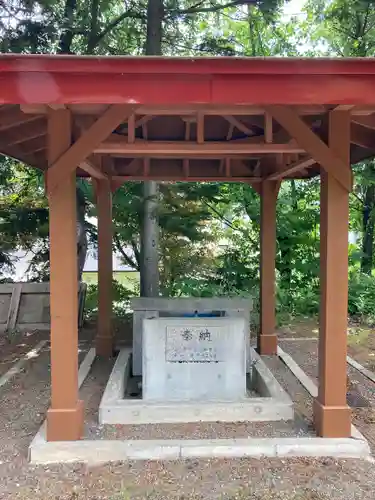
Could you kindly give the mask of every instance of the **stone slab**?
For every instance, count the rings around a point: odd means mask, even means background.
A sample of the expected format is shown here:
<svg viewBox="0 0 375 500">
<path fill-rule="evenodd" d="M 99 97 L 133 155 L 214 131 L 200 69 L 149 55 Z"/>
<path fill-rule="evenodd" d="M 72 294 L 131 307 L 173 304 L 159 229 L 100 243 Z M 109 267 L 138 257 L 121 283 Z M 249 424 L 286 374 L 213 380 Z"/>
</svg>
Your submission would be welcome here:
<svg viewBox="0 0 375 500">
<path fill-rule="evenodd" d="M 80 462 L 94 464 L 133 460 L 173 460 L 199 458 L 282 457 L 290 458 L 294 456 L 352 458 L 370 459 L 369 452 L 362 442 L 350 439 L 296 438 L 247 438 L 243 439 L 186 440 L 90 440 L 67 442 L 47 442 L 43 439 L 30 447 L 30 459 L 32 464 L 44 464 Z"/>
<path fill-rule="evenodd" d="M 375 382 L 375 373 L 366 368 L 349 356 L 347 356 L 347 362 L 354 368 L 367 378 L 373 382 Z"/>
<path fill-rule="evenodd" d="M 244 317 L 248 328 L 247 343 L 248 353 L 250 348 L 250 313 L 252 309 L 252 300 L 248 298 L 226 298 L 222 297 L 218 298 L 158 298 L 139 297 L 131 299 L 131 306 L 133 310 L 133 353 L 132 370 L 134 376 L 142 376 L 142 327 L 143 319 L 148 318 L 154 318 L 164 314 L 174 315 L 180 315 L 196 312 L 200 314 L 215 311 L 224 311 L 226 316 L 231 317 Z"/>
<path fill-rule="evenodd" d="M 244 318 L 164 318 L 144 319 L 143 324 L 143 377 L 142 381 L 143 401 L 170 401 L 233 400 L 244 399 L 246 395 L 246 327 Z"/>
<path fill-rule="evenodd" d="M 104 424 L 136 424 L 175 423 L 209 421 L 231 422 L 252 421 L 265 421 L 288 420 L 294 418 L 293 404 L 289 396 L 278 383 L 259 355 L 254 350 L 253 354 L 255 361 L 254 370 L 257 380 L 264 379 L 263 386 L 268 387 L 263 397 L 255 398 L 251 396 L 240 401 L 227 401 L 175 402 L 154 402 L 135 399 L 124 399 L 125 389 L 118 382 L 124 374 L 130 362 L 130 351 L 122 348 L 116 361 L 99 407 L 99 423 Z"/>
</svg>

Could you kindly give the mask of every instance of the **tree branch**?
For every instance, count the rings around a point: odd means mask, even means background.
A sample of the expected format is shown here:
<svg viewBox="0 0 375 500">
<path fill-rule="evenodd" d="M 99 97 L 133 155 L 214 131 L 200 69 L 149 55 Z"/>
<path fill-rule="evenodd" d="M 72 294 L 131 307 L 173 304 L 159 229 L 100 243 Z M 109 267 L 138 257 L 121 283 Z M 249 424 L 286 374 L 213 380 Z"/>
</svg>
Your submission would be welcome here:
<svg viewBox="0 0 375 500">
<path fill-rule="evenodd" d="M 231 222 L 214 207 L 209 203 L 206 200 L 202 199 L 201 201 L 208 207 L 218 216 L 220 220 L 224 222 L 233 230 L 238 230 L 238 228 L 235 228 Z"/>
<path fill-rule="evenodd" d="M 169 9 L 167 14 L 176 16 L 181 15 L 188 15 L 200 13 L 205 12 L 216 12 L 224 9 L 241 5 L 250 4 L 256 4 L 258 0 L 231 0 L 233 1 L 223 4 L 216 5 L 212 5 L 209 7 L 200 7 L 203 3 L 203 1 L 197 4 L 192 7 L 185 9 Z"/>
<path fill-rule="evenodd" d="M 134 254 L 136 259 L 137 267 L 138 268 L 140 268 L 140 253 L 135 242 L 132 239 L 131 243 Z"/>
<path fill-rule="evenodd" d="M 145 20 L 145 16 L 141 15 L 143 14 L 138 13 L 128 10 L 110 22 L 97 36 L 95 40 L 95 45 L 97 45 L 101 39 L 102 39 L 110 32 L 114 29 L 126 19 L 129 18 L 144 20 Z"/>
<path fill-rule="evenodd" d="M 362 205 L 364 204 L 364 200 L 359 197 L 355 192 L 351 191 L 350 194 L 356 198 Z"/>
<path fill-rule="evenodd" d="M 137 270 L 138 271 L 139 271 L 139 267 L 136 262 L 135 262 L 125 253 L 123 249 L 117 233 L 114 233 L 114 239 L 115 245 L 117 249 L 121 255 L 125 262 L 127 262 L 132 268 Z"/>
</svg>

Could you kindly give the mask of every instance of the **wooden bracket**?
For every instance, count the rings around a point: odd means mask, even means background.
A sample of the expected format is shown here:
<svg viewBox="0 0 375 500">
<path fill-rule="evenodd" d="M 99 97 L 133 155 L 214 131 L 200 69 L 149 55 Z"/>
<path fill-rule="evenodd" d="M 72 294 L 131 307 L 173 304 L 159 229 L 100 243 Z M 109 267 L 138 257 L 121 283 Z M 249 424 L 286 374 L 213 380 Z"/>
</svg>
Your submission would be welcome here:
<svg viewBox="0 0 375 500">
<path fill-rule="evenodd" d="M 303 158 L 284 166 L 275 172 L 268 175 L 265 179 L 266 181 L 277 180 L 283 179 L 283 178 L 295 173 L 308 167 L 309 167 L 317 162 L 310 156 Z"/>
<path fill-rule="evenodd" d="M 291 107 L 276 105 L 267 108 L 270 113 L 298 144 L 322 166 L 326 172 L 330 174 L 349 192 L 352 188 L 352 177 L 350 167 L 348 163 L 338 156 L 332 146 L 328 147 L 310 128 Z M 346 144 L 347 137 L 340 145 L 344 148 L 349 148 L 350 143 Z M 335 113 L 343 113 L 341 110 Z"/>
<path fill-rule="evenodd" d="M 134 113 L 136 106 L 117 104 L 111 106 L 78 138 L 76 142 L 63 153 L 49 168 L 49 189 L 52 190 L 57 186 L 59 182 L 77 168 L 77 166 L 84 162 L 97 146 L 103 142 L 113 131 L 116 127 Z M 52 110 L 48 113 L 71 113 L 66 109 L 54 111 Z M 54 130 L 49 129 L 50 140 Z"/>
</svg>

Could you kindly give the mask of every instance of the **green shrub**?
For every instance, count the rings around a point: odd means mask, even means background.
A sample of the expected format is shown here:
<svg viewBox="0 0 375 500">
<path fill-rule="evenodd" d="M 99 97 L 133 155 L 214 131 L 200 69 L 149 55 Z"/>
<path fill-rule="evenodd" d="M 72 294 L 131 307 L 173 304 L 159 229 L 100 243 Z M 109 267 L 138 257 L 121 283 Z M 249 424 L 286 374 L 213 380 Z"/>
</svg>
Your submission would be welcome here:
<svg viewBox="0 0 375 500">
<path fill-rule="evenodd" d="M 112 282 L 112 289 L 113 311 L 115 316 L 122 317 L 130 310 L 130 298 L 136 295 L 135 291 L 126 287 L 114 279 Z M 89 319 L 96 315 L 98 310 L 98 284 L 88 284 L 85 306 L 85 317 Z"/>
<path fill-rule="evenodd" d="M 357 271 L 355 272 L 351 272 L 349 278 L 349 287 L 348 310 L 350 316 L 355 316 L 370 322 L 375 322 L 375 276 L 369 275 Z"/>
</svg>

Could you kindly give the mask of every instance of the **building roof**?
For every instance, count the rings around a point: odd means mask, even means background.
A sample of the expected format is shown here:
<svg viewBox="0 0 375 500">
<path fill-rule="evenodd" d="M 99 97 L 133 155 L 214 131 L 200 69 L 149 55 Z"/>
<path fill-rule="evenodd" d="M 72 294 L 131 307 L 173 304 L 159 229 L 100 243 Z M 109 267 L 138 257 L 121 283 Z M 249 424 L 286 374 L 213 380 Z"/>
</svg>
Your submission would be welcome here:
<svg viewBox="0 0 375 500">
<path fill-rule="evenodd" d="M 269 111 L 270 106 L 286 105 L 325 143 L 328 133 L 328 114 L 334 109 L 351 111 L 351 161 L 355 162 L 375 155 L 375 59 L 226 58 L 92 57 L 38 55 L 0 55 L 0 152 L 14 157 L 43 170 L 47 169 L 47 115 L 53 109 L 68 108 L 72 113 L 74 138 L 81 135 L 113 105 L 122 105 L 126 116 L 106 140 L 96 145 L 89 160 L 107 175 L 123 179 L 256 181 L 271 176 L 277 177 L 278 168 L 289 166 L 288 173 L 283 177 L 304 178 L 319 174 L 319 166 L 303 145 L 297 142 Z M 86 163 L 77 169 L 77 175 L 87 176 L 94 168 Z"/>
</svg>

